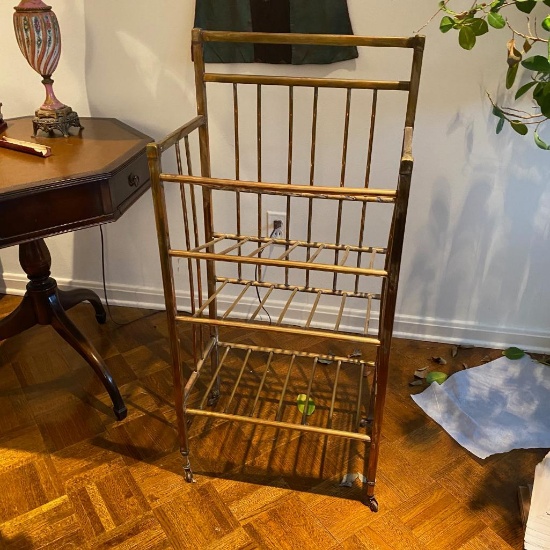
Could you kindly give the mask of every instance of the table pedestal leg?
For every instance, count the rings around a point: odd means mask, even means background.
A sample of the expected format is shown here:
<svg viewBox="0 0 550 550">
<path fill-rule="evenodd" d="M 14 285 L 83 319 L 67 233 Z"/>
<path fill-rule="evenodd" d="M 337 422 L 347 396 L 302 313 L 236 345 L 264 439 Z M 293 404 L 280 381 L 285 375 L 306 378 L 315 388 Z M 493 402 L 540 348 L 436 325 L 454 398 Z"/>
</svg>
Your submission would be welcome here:
<svg viewBox="0 0 550 550">
<path fill-rule="evenodd" d="M 37 324 L 45 325 L 50 324 L 88 363 L 95 371 L 111 398 L 116 418 L 120 420 L 126 417 L 127 411 L 117 386 L 103 360 L 97 351 L 66 315 L 65 311 L 85 300 L 90 302 L 94 308 L 98 322 L 105 323 L 106 313 L 97 294 L 89 290 L 60 291 L 57 287 L 57 282 L 50 277 L 51 257 L 43 238 L 19 245 L 19 261 L 28 278 L 27 291 L 20 305 L 10 314 L 0 321 L 0 340 L 13 336 Z"/>
</svg>

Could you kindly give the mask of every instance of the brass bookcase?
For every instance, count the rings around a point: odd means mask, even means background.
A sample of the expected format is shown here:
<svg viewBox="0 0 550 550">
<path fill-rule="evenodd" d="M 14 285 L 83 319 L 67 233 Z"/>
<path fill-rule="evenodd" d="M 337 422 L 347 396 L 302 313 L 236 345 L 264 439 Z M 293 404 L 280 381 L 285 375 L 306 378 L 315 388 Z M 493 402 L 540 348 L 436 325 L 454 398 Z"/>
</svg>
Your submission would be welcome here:
<svg viewBox="0 0 550 550">
<path fill-rule="evenodd" d="M 364 501 L 374 512 L 379 508 L 374 493 L 389 366 L 389 358 L 413 161 L 411 148 L 425 37 L 379 37 L 221 32 L 192 30 L 197 116 L 162 140 L 148 146 L 148 151 L 171 348 L 177 421 L 186 480 L 193 481 L 188 435 L 190 418 L 200 416 L 347 438 L 366 445 Z M 203 45 L 207 42 L 356 46 L 381 70 L 405 69 L 405 79 L 357 79 L 351 70 L 321 69 L 312 75 L 310 68 L 280 67 L 267 72 L 284 74 L 248 74 L 262 66 L 228 65 L 223 68 L 242 72 L 205 72 Z M 224 177 L 213 177 L 211 139 L 214 131 L 225 149 L 217 167 Z M 283 224 L 276 233 L 266 224 L 266 212 L 276 210 Z M 332 114 L 340 112 L 342 121 L 323 123 L 323 104 Z M 211 86 L 224 88 L 210 105 L 206 98 Z M 330 179 L 326 165 L 333 154 L 336 175 Z M 273 167 L 285 176 L 276 181 L 266 174 Z M 395 52 L 405 56 L 405 62 L 391 62 Z M 269 141 L 282 136 L 285 143 L 276 147 Z M 194 160 L 200 163 L 200 175 L 193 175 Z M 219 127 L 214 113 L 223 119 Z M 310 341 L 316 345 L 294 345 Z"/>
</svg>

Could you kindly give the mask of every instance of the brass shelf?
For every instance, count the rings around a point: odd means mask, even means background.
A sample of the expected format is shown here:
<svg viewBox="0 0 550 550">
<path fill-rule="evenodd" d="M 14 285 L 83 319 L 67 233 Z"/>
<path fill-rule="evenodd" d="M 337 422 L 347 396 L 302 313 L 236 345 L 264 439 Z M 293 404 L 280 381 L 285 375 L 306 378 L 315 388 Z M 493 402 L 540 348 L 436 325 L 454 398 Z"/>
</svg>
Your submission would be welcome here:
<svg viewBox="0 0 550 550">
<path fill-rule="evenodd" d="M 374 361 L 331 355 L 248 345 L 235 342 L 217 342 L 217 350 L 220 355 L 217 369 L 211 369 L 209 362 L 216 347 L 209 342 L 195 371 L 189 378 L 184 390 L 184 404 L 186 412 L 191 415 L 211 417 L 228 420 L 237 420 L 274 427 L 287 428 L 327 435 L 343 436 L 366 442 L 371 441 L 366 429 L 368 395 L 368 374 L 374 367 Z M 306 408 L 303 413 L 298 410 L 297 397 L 301 394 L 306 395 L 306 403 L 311 399 L 315 405 L 315 411 L 308 417 Z M 220 380 L 220 388 L 216 387 L 216 380 Z M 213 390 L 218 397 L 212 399 Z"/>
</svg>

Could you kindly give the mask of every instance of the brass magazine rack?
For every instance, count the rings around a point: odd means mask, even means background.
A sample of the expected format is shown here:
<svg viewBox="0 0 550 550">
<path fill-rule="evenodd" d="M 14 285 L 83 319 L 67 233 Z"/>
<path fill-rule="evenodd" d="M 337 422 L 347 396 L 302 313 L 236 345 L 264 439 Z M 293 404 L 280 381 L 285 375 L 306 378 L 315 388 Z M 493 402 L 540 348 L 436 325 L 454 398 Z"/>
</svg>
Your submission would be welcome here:
<svg viewBox="0 0 550 550">
<path fill-rule="evenodd" d="M 148 149 L 173 366 L 176 413 L 186 481 L 193 481 L 188 436 L 190 418 L 199 416 L 347 438 L 366 445 L 364 501 L 374 512 L 379 508 L 374 493 L 398 281 L 413 161 L 411 147 L 425 37 L 378 37 L 220 32 L 193 30 L 197 116 Z M 374 60 L 399 52 L 406 62 L 380 62 L 378 69 L 405 70 L 405 77 L 388 80 L 334 77 L 294 76 L 297 67 L 277 67 L 269 72 L 285 72 L 285 76 L 249 74 L 250 65 L 240 74 L 205 71 L 203 45 L 205 41 L 361 47 Z M 215 157 L 210 138 L 216 131 L 223 158 Z M 183 350 L 182 335 L 186 329 L 192 344 Z M 268 222 L 278 217 L 283 223 L 274 231 Z M 201 175 L 194 175 L 193 165 L 199 160 Z M 281 177 L 277 180 L 266 175 L 272 168 Z M 206 101 L 214 86 L 215 101 Z M 199 142 L 195 153 L 192 138 Z M 311 341 L 314 345 L 294 345 Z"/>
</svg>

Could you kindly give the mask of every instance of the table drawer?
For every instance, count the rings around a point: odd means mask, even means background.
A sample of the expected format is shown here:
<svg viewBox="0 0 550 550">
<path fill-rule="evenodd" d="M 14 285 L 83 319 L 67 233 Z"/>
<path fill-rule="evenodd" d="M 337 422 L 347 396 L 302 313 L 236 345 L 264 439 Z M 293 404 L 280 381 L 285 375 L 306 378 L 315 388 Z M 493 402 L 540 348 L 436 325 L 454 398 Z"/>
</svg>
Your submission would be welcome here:
<svg viewBox="0 0 550 550">
<path fill-rule="evenodd" d="M 149 186 L 149 173 L 147 159 L 144 154 L 140 154 L 112 176 L 109 183 L 113 210 L 117 210 L 121 213 L 125 211 Z"/>
</svg>

